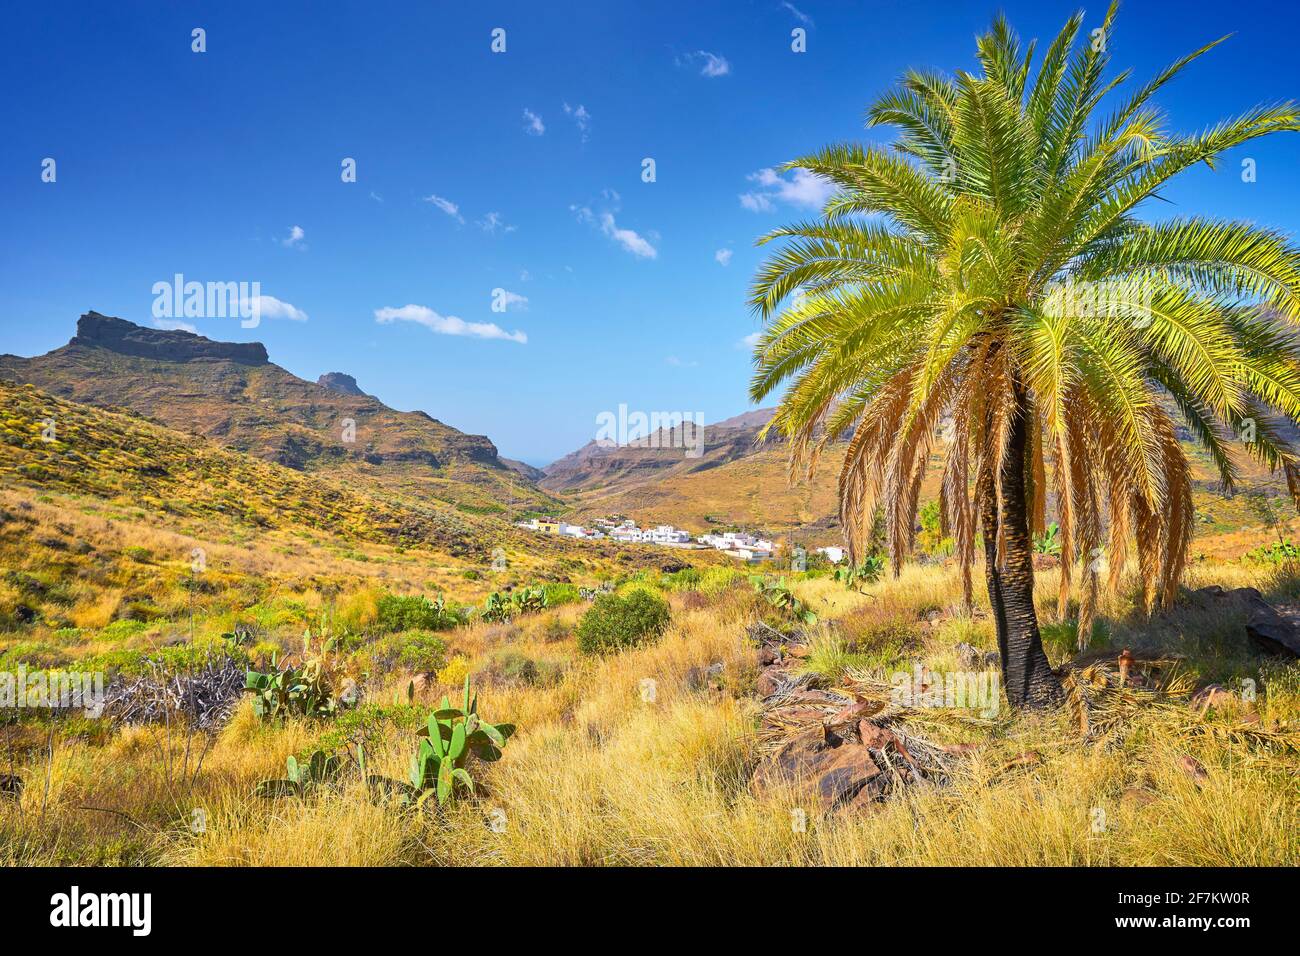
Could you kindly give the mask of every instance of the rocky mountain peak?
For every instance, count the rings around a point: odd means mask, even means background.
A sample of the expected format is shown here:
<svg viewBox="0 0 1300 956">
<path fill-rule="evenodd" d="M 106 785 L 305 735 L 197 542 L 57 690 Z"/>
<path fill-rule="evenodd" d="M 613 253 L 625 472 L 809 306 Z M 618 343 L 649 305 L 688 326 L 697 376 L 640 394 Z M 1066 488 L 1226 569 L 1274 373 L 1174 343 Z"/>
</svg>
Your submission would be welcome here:
<svg viewBox="0 0 1300 956">
<path fill-rule="evenodd" d="M 203 336 L 183 331 L 149 329 L 119 318 L 89 311 L 78 319 L 77 332 L 69 345 L 104 349 L 121 354 L 173 362 L 186 362 L 205 359 L 229 361 L 246 365 L 260 365 L 269 363 L 267 349 L 260 343 L 235 343 L 215 342 Z"/>
<path fill-rule="evenodd" d="M 321 375 L 318 379 L 317 384 L 338 393 L 357 396 L 363 396 L 367 395 L 359 387 L 353 376 L 339 372 L 329 372 Z"/>
</svg>

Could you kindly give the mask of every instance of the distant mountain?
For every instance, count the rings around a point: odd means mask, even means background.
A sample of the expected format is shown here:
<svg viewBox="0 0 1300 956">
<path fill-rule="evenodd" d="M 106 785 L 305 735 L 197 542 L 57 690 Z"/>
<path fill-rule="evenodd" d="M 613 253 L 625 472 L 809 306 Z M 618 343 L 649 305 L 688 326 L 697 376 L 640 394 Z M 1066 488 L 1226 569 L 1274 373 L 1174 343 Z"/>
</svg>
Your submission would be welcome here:
<svg viewBox="0 0 1300 956">
<path fill-rule="evenodd" d="M 0 377 L 27 383 L 77 402 L 129 411 L 175 429 L 206 437 L 235 450 L 302 472 L 327 472 L 391 491 L 440 499 L 480 511 L 502 511 L 509 507 L 547 507 L 554 502 L 525 475 L 500 458 L 493 443 L 483 436 L 468 435 L 421 412 L 399 412 L 361 391 L 352 376 L 328 372 L 319 383 L 306 382 L 271 362 L 261 343 L 221 343 L 188 332 L 150 329 L 91 311 L 79 318 L 76 335 L 65 346 L 35 358 L 0 354 Z"/>
<path fill-rule="evenodd" d="M 626 514 L 645 524 L 670 523 L 698 533 L 714 528 L 742 527 L 778 533 L 800 529 L 809 540 L 825 538 L 828 543 L 838 539 L 836 480 L 839 453 L 833 449 L 812 483 L 790 483 L 786 443 L 777 437 L 758 444 L 758 433 L 776 413 L 773 407 L 753 410 L 703 427 L 700 442 L 694 424 L 663 430 L 621 446 L 604 446 L 593 441 L 547 466 L 540 485 L 571 500 L 579 517 Z"/>
<path fill-rule="evenodd" d="M 622 445 L 603 445 L 595 440 L 545 467 L 541 487 L 555 491 L 572 491 L 662 479 L 668 476 L 702 472 L 754 454 L 759 430 L 772 418 L 775 409 L 758 409 L 706 426 L 698 431 L 695 423 L 687 422 L 673 428 L 658 430 Z"/>
<path fill-rule="evenodd" d="M 343 394 L 358 396 L 367 395 L 359 387 L 354 377 L 340 372 L 329 372 L 321 375 L 316 383 L 321 386 Z"/>
</svg>

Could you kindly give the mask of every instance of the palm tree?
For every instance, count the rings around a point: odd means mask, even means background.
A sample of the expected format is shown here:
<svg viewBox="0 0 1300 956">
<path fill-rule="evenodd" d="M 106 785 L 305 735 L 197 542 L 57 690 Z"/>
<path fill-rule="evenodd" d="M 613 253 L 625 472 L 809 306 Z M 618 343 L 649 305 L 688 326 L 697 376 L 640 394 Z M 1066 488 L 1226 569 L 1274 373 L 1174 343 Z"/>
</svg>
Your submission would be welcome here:
<svg viewBox="0 0 1300 956">
<path fill-rule="evenodd" d="M 1300 457 L 1279 432 L 1277 414 L 1300 418 L 1300 354 L 1288 324 L 1300 321 L 1300 253 L 1283 235 L 1239 222 L 1190 217 L 1154 223 L 1138 219 L 1139 208 L 1179 172 L 1265 134 L 1300 128 L 1296 104 L 1261 107 L 1190 136 L 1168 132 L 1151 99 L 1174 76 L 1221 40 L 1178 60 L 1102 114 L 1099 107 L 1128 77 L 1104 78 L 1116 9 L 1113 4 L 1099 28 L 1080 38 L 1084 16 L 1075 14 L 1049 47 L 1030 82 L 1034 57 L 1000 16 L 976 45 L 980 73 L 909 72 L 867 112 L 867 125 L 897 127 L 893 148 L 834 144 L 786 165 L 812 171 L 837 186 L 819 219 L 778 229 L 759 242 L 784 241 L 755 277 L 750 303 L 767 324 L 756 346 L 751 395 L 757 402 L 788 381 L 771 428 L 790 439 L 793 472 L 812 471 L 827 443 L 848 437 L 839 483 L 841 517 L 853 561 L 859 559 L 877 507 L 883 508 L 894 574 L 910 551 L 921 482 L 932 454 L 941 458 L 943 533 L 952 535 L 969 604 L 978 524 L 1007 697 L 1014 707 L 1052 706 L 1063 693 L 1043 651 L 1033 598 L 1032 534 L 1044 528 L 1050 495 L 1063 546 L 1058 613 L 1063 617 L 1077 581 L 1080 642 L 1091 632 L 1100 576 L 1117 587 L 1133 540 L 1148 610 L 1172 600 L 1185 563 L 1194 517 L 1188 461 L 1177 439 L 1173 415 L 1181 415 L 1230 490 L 1239 473 L 1232 447 L 1240 435 L 1255 458 L 1285 473 L 1292 495 L 1300 503 Z"/>
</svg>

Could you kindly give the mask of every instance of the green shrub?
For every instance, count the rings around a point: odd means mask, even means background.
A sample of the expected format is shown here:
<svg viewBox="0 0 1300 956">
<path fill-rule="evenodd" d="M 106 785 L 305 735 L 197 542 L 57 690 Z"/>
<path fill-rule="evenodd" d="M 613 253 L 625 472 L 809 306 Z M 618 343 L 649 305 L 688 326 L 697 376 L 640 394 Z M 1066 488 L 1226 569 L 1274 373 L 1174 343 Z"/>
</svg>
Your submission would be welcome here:
<svg viewBox="0 0 1300 956">
<path fill-rule="evenodd" d="M 681 590 L 694 589 L 699 586 L 704 576 L 698 568 L 690 567 L 664 575 L 663 586 L 669 590 Z"/>
<path fill-rule="evenodd" d="M 547 606 L 552 607 L 581 600 L 580 590 L 574 585 L 566 583 L 548 583 L 543 586 Z"/>
<path fill-rule="evenodd" d="M 418 673 L 435 673 L 445 665 L 447 646 L 444 640 L 431 632 L 417 631 L 401 635 L 401 642 L 397 663 L 402 669 Z"/>
<path fill-rule="evenodd" d="M 99 636 L 101 640 L 110 640 L 114 641 L 123 640 L 136 635 L 147 629 L 147 625 L 142 620 L 120 619 L 112 622 L 102 629 Z"/>
<path fill-rule="evenodd" d="M 381 632 L 390 633 L 411 630 L 441 630 L 450 628 L 460 621 L 458 616 L 447 607 L 442 596 L 431 602 L 422 595 L 404 596 L 386 593 L 377 602 L 376 626 Z"/>
<path fill-rule="evenodd" d="M 579 650 L 585 654 L 599 654 L 613 652 L 652 641 L 661 635 L 669 623 L 670 613 L 668 605 L 664 600 L 645 590 L 633 590 L 625 596 L 610 594 L 600 596 L 582 618 L 577 629 Z"/>
<path fill-rule="evenodd" d="M 713 566 L 704 571 L 696 588 L 705 594 L 716 595 L 728 589 L 745 580 L 746 574 L 738 568 L 726 566 Z"/>
<path fill-rule="evenodd" d="M 11 646 L 0 655 L 0 671 L 15 671 L 21 664 L 30 670 L 47 670 L 61 667 L 70 663 L 72 659 L 64 650 L 48 644 L 39 642 L 21 642 Z"/>
<path fill-rule="evenodd" d="M 1288 539 L 1274 542 L 1267 546 L 1260 546 L 1246 553 L 1245 557 L 1251 561 L 1262 564 L 1281 564 L 1294 561 L 1300 556 L 1300 549 Z"/>
</svg>

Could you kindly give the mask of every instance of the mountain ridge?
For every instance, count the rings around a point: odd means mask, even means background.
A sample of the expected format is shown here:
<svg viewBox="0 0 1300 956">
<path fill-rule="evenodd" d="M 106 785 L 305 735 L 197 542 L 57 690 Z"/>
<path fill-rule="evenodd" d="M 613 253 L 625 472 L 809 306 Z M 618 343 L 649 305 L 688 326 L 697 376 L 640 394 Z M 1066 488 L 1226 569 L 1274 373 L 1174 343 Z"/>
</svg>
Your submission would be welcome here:
<svg viewBox="0 0 1300 956">
<path fill-rule="evenodd" d="M 429 496 L 480 510 L 505 510 L 508 502 L 525 508 L 554 505 L 553 497 L 535 487 L 528 475 L 500 458 L 496 447 L 486 436 L 466 434 L 422 411 L 400 412 L 356 388 L 356 394 L 300 378 L 272 362 L 262 343 L 222 343 L 185 331 L 151 329 L 91 310 L 79 318 L 76 333 L 66 345 L 39 356 L 0 355 L 0 374 L 80 403 L 129 412 L 295 470 L 336 472 L 390 491 Z"/>
</svg>

